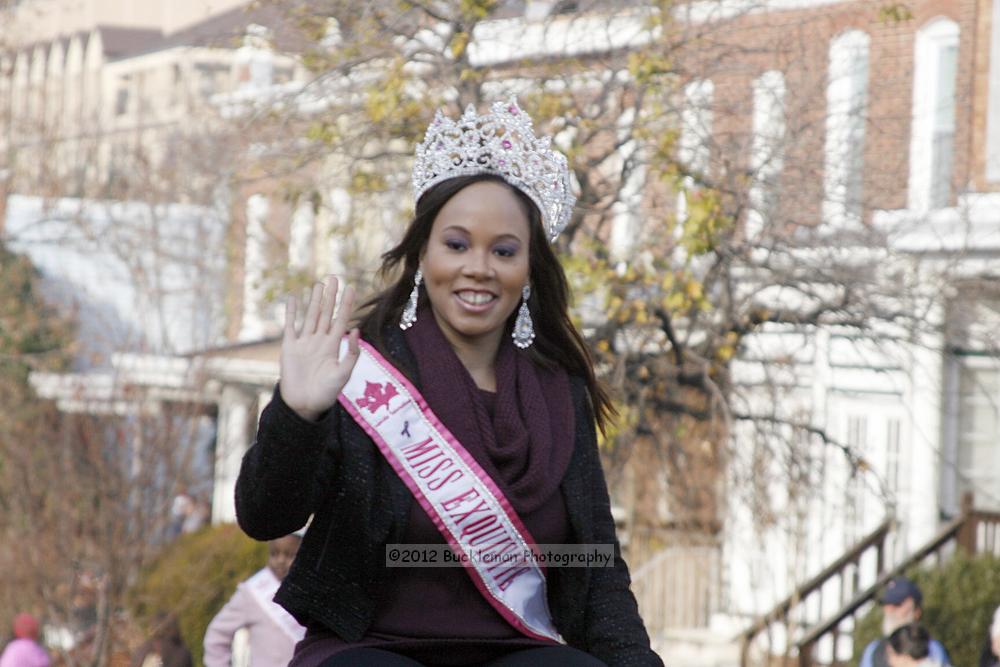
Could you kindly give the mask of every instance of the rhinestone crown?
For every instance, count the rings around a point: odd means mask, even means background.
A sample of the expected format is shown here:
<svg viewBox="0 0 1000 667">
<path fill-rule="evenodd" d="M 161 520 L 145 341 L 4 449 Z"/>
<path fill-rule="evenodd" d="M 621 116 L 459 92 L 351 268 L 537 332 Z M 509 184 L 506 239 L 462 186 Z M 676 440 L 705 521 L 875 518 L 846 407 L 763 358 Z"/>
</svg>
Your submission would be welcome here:
<svg viewBox="0 0 1000 667">
<path fill-rule="evenodd" d="M 515 97 L 506 102 L 494 102 L 489 113 L 479 116 L 472 104 L 456 123 L 439 110 L 418 147 L 411 180 L 416 201 L 435 184 L 458 176 L 488 173 L 497 175 L 526 194 L 538 206 L 549 241 L 554 241 L 569 221 L 576 198 L 571 192 L 567 160 L 563 154 L 551 148 L 551 140 L 548 136 L 536 138 L 530 117 L 519 108 Z"/>
</svg>

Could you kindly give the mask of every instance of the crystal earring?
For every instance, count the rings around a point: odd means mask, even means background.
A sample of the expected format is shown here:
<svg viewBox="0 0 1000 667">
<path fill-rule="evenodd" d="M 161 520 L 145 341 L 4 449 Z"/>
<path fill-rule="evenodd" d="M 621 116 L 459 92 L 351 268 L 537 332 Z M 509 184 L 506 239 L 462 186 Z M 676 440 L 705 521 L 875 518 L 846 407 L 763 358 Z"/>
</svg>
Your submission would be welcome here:
<svg viewBox="0 0 1000 667">
<path fill-rule="evenodd" d="M 422 271 L 418 268 L 414 276 L 414 285 L 406 305 L 404 308 L 399 326 L 403 331 L 408 329 L 417 321 L 417 310 L 419 295 L 419 287 L 422 281 Z"/>
<path fill-rule="evenodd" d="M 527 302 L 531 294 L 531 289 L 529 283 L 522 288 L 522 302 L 519 309 L 512 334 L 513 341 L 516 346 L 521 349 L 527 349 L 532 343 L 535 337 L 533 324 L 528 307 Z"/>
</svg>

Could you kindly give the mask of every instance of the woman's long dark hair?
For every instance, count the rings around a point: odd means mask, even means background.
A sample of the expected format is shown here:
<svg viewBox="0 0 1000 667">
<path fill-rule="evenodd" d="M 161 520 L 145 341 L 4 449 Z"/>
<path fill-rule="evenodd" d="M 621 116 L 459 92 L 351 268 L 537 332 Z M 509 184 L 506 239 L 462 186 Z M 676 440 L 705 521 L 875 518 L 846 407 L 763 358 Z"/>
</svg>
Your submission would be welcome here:
<svg viewBox="0 0 1000 667">
<path fill-rule="evenodd" d="M 496 175 L 480 174 L 449 179 L 429 189 L 417 202 L 416 213 L 398 245 L 383 254 L 379 277 L 383 283 L 389 286 L 359 306 L 358 326 L 367 340 L 384 349 L 382 334 L 387 326 L 397 324 L 412 288 L 414 276 L 437 214 L 455 194 L 474 183 L 486 181 L 497 182 L 507 186 L 518 198 L 527 214 L 530 229 L 529 246 L 529 274 L 532 290 L 529 309 L 534 324 L 535 338 L 528 352 L 538 364 L 549 366 L 560 365 L 571 375 L 582 377 L 586 382 L 597 424 L 602 431 L 615 412 L 608 395 L 595 376 L 592 359 L 582 338 L 572 323 L 568 311 L 569 288 L 564 272 L 547 239 L 538 209 L 528 196 Z M 507 333 L 511 332 L 516 315 L 516 309 L 507 322 Z M 420 295 L 421 305 L 427 300 L 423 290 Z"/>
</svg>

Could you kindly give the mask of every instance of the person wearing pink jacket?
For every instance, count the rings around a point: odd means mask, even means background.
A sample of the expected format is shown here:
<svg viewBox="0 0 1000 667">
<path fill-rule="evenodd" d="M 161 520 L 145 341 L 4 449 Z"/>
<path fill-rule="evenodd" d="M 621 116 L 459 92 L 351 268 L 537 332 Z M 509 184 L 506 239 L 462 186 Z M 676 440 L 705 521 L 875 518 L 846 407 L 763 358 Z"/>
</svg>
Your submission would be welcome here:
<svg viewBox="0 0 1000 667">
<path fill-rule="evenodd" d="M 245 627 L 249 634 L 249 663 L 251 667 L 285 667 L 292 658 L 295 644 L 304 636 L 305 630 L 288 612 L 274 602 L 272 598 L 288 571 L 300 545 L 301 537 L 293 534 L 268 542 L 268 565 L 238 585 L 235 593 L 208 625 L 204 639 L 204 667 L 231 667 L 233 658 L 233 641 L 237 632 Z"/>
<path fill-rule="evenodd" d="M 0 667 L 49 667 L 50 659 L 46 651 L 37 641 L 39 633 L 39 624 L 35 617 L 26 613 L 20 613 L 14 618 L 13 629 L 15 637 L 7 646 L 0 657 Z"/>
</svg>

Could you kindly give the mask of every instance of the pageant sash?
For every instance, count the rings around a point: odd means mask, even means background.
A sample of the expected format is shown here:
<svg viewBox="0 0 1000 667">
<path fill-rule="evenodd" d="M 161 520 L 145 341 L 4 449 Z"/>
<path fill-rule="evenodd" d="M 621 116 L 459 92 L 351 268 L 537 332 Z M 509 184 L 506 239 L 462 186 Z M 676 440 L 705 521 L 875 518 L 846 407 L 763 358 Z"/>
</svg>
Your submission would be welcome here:
<svg viewBox="0 0 1000 667">
<path fill-rule="evenodd" d="M 452 548 L 481 594 L 511 625 L 529 637 L 565 643 L 554 626 L 547 604 L 545 575 L 534 558 L 507 558 L 503 555 L 536 553 L 535 542 L 507 499 L 489 476 L 441 422 L 415 387 L 370 344 L 360 340 L 361 354 L 338 400 L 372 439 Z M 346 352 L 346 338 L 341 347 L 341 356 Z"/>
<path fill-rule="evenodd" d="M 264 567 L 241 585 L 246 589 L 268 617 L 294 642 L 298 642 L 304 637 L 306 629 L 298 623 L 294 617 L 282 607 L 272 600 L 281 583 L 268 567 Z"/>
</svg>

